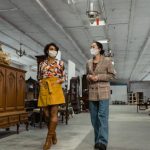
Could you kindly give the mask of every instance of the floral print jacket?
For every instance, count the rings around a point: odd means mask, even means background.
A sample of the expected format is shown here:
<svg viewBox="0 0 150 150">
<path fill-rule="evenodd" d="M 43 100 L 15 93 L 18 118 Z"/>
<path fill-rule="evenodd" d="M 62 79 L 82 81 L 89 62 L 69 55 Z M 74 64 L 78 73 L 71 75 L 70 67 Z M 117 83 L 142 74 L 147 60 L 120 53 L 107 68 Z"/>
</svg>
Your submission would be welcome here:
<svg viewBox="0 0 150 150">
<path fill-rule="evenodd" d="M 65 75 L 64 66 L 64 62 L 60 60 L 55 59 L 54 62 L 53 62 L 50 64 L 49 64 L 47 59 L 45 60 L 44 61 L 40 63 L 39 68 L 39 72 L 38 79 L 40 79 L 52 77 L 59 77 L 57 78 L 64 80 L 64 82 L 66 78 Z"/>
</svg>

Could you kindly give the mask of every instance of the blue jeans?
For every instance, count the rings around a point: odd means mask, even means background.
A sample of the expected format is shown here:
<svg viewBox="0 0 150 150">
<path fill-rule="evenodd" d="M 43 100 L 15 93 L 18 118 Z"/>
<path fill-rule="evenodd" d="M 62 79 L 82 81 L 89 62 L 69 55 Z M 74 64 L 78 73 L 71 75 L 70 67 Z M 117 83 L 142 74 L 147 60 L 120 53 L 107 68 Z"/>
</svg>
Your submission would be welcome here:
<svg viewBox="0 0 150 150">
<path fill-rule="evenodd" d="M 100 100 L 98 101 L 89 101 L 89 106 L 91 118 L 92 125 L 94 129 L 95 137 L 95 144 L 98 143 L 102 143 L 106 145 L 108 144 L 108 124 L 109 108 L 109 100 Z"/>
</svg>

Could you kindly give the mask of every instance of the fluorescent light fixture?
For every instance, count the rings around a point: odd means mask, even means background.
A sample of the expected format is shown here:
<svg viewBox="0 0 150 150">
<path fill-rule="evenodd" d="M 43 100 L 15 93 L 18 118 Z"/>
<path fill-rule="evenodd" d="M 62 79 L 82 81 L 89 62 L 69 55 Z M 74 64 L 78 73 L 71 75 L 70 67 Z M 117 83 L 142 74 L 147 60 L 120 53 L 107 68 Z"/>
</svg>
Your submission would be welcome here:
<svg viewBox="0 0 150 150">
<path fill-rule="evenodd" d="M 12 8 L 8 9 L 0 9 L 0 12 L 4 12 L 11 11 L 15 11 L 19 9 L 16 8 Z"/>
<path fill-rule="evenodd" d="M 90 23 L 90 26 L 101 26 L 107 25 L 106 24 L 104 20 L 100 20 L 99 23 L 99 25 L 97 25 L 96 21 L 95 20 L 93 24 Z"/>
<path fill-rule="evenodd" d="M 75 4 L 75 0 L 67 0 L 67 3 L 70 4 Z"/>
<path fill-rule="evenodd" d="M 99 40 L 97 41 L 103 44 L 108 43 L 108 42 L 107 38 L 106 40 Z"/>
<path fill-rule="evenodd" d="M 68 4 L 71 4 L 71 1 L 69 0 L 67 0 Z"/>
</svg>

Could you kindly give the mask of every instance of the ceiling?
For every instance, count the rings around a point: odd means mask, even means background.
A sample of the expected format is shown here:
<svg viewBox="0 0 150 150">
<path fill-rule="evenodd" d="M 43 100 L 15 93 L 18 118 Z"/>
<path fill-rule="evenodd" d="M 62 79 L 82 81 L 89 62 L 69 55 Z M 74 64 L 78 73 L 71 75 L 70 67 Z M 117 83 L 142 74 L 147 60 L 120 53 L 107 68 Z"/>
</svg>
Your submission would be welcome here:
<svg viewBox="0 0 150 150">
<path fill-rule="evenodd" d="M 114 61 L 118 79 L 135 81 L 150 80 L 150 39 L 150 0 L 98 0 L 98 6 L 102 13 L 100 18 L 106 20 L 106 26 L 98 26 L 94 27 L 89 25 L 89 21 L 86 14 L 87 6 L 87 0 L 25 0 L 23 1 L 19 0 L 0 0 L 0 42 L 4 44 L 3 49 L 11 54 L 11 56 L 14 62 L 19 62 L 23 65 L 36 65 L 36 60 L 34 56 L 43 54 L 43 47 L 50 42 L 54 42 L 59 45 L 62 54 L 62 58 L 65 62 L 67 66 L 67 60 L 72 60 L 76 65 L 77 72 L 83 72 L 85 69 L 85 63 L 91 56 L 89 51 L 90 47 L 90 43 L 94 40 L 99 40 L 108 39 L 110 40 L 108 44 L 103 44 L 106 50 L 110 49 L 114 55 L 113 59 Z M 27 55 L 20 58 L 16 56 L 16 49 L 19 49 L 20 42 L 23 44 L 22 48 L 26 50 Z"/>
</svg>

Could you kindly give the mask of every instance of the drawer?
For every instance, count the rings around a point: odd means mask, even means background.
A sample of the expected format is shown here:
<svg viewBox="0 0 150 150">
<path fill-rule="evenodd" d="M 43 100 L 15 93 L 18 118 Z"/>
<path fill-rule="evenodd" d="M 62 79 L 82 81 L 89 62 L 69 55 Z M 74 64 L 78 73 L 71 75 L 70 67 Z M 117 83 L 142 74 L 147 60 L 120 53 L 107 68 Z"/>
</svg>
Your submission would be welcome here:
<svg viewBox="0 0 150 150">
<path fill-rule="evenodd" d="M 0 126 L 2 126 L 8 124 L 8 117 L 0 117 Z"/>
<path fill-rule="evenodd" d="M 20 121 L 28 121 L 28 113 L 24 113 L 26 114 L 21 114 L 20 117 Z"/>
<path fill-rule="evenodd" d="M 13 116 L 9 116 L 9 123 L 14 123 L 19 122 L 19 115 L 11 115 Z"/>
</svg>

